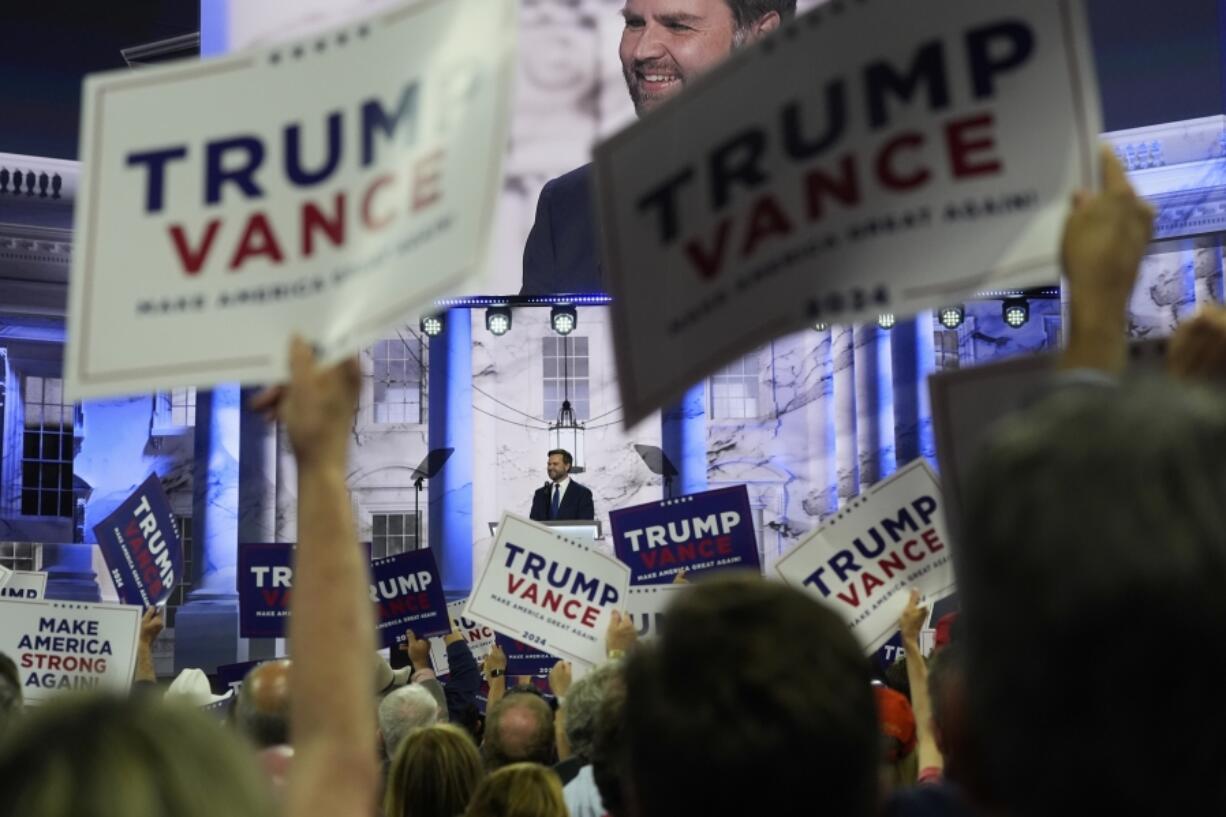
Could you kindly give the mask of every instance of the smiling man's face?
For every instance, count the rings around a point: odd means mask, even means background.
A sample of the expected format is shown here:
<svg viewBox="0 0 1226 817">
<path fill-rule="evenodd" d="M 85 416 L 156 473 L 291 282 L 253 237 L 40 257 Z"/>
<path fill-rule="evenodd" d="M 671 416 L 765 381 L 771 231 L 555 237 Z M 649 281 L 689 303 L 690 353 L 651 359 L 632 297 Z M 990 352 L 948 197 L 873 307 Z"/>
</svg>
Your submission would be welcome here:
<svg viewBox="0 0 1226 817">
<path fill-rule="evenodd" d="M 623 12 L 625 23 L 619 49 L 619 55 L 628 89 L 637 114 L 643 115 L 680 91 L 686 83 L 724 60 L 734 48 L 735 19 L 725 0 L 627 0 Z"/>
</svg>

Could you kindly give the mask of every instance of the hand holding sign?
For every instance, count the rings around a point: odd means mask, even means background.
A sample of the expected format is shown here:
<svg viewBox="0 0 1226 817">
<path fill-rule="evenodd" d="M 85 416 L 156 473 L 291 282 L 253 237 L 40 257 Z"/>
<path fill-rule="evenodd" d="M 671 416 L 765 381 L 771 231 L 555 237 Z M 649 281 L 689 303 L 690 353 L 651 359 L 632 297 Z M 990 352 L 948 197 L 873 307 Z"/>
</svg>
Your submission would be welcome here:
<svg viewBox="0 0 1226 817">
<path fill-rule="evenodd" d="M 554 696 L 561 698 L 567 695 L 572 684 L 572 665 L 569 661 L 559 660 L 549 672 L 548 681 L 550 689 Z"/>
<path fill-rule="evenodd" d="M 318 462 L 344 465 L 348 449 L 348 423 L 356 413 L 362 372 L 356 359 L 351 358 L 334 367 L 317 367 L 313 350 L 301 337 L 295 335 L 291 341 L 290 356 L 291 384 L 289 388 L 278 387 L 264 390 L 251 401 L 251 409 L 271 414 L 286 424 L 299 468 Z"/>
<path fill-rule="evenodd" d="M 407 643 L 400 648 L 408 655 L 414 671 L 430 668 L 430 645 L 428 639 L 418 639 L 411 628 L 406 631 Z"/>
<path fill-rule="evenodd" d="M 907 605 L 899 619 L 899 630 L 904 643 L 913 642 L 918 644 L 921 631 L 928 616 L 928 608 L 920 605 L 920 592 L 913 588 L 909 594 Z"/>
<path fill-rule="evenodd" d="M 1116 373 L 1122 372 L 1126 361 L 1127 306 L 1153 230 L 1154 210 L 1135 194 L 1119 161 L 1109 147 L 1100 148 L 1100 169 L 1104 189 L 1094 196 L 1080 191 L 1075 197 L 1072 211 L 1066 220 L 1061 246 L 1061 258 L 1069 289 L 1069 344 L 1062 363 L 1069 368 L 1096 368 Z"/>
<path fill-rule="evenodd" d="M 631 616 L 614 609 L 612 613 L 606 635 L 606 653 L 609 658 L 618 658 L 623 656 L 633 648 L 637 641 L 637 633 Z"/>
</svg>

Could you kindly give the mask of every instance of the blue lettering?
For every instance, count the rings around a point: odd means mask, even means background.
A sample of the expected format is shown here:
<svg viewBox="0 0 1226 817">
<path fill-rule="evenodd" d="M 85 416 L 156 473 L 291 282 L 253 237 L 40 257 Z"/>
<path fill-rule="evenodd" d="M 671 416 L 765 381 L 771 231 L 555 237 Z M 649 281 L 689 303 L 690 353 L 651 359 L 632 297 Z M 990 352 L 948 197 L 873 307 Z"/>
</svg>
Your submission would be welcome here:
<svg viewBox="0 0 1226 817">
<path fill-rule="evenodd" d="M 224 183 L 228 181 L 237 185 L 248 198 L 258 198 L 264 194 L 252 177 L 263 161 L 265 153 L 264 144 L 255 136 L 241 136 L 209 143 L 206 148 L 206 173 L 205 177 L 206 197 L 206 204 L 217 204 L 221 199 L 221 190 Z M 224 167 L 224 156 L 231 152 L 246 152 L 245 162 L 239 166 L 231 168 Z"/>
<path fill-rule="evenodd" d="M 285 134 L 285 170 L 287 178 L 297 186 L 308 187 L 316 185 L 328 179 L 335 171 L 340 161 L 342 153 L 342 117 L 340 111 L 329 113 L 327 120 L 327 155 L 322 167 L 317 170 L 307 170 L 302 167 L 301 154 L 301 125 L 296 123 L 287 127 Z"/>
<path fill-rule="evenodd" d="M 372 98 L 362 103 L 362 167 L 369 167 L 375 160 L 375 135 L 377 130 L 386 137 L 393 138 L 402 119 L 407 120 L 403 144 L 411 145 L 416 138 L 418 82 L 412 81 L 402 92 L 394 116 L 390 118 L 379 100 Z"/>
<path fill-rule="evenodd" d="M 162 211 L 165 185 L 165 167 L 170 161 L 184 159 L 188 153 L 186 145 L 129 154 L 125 163 L 130 167 L 143 164 L 147 167 L 145 206 L 146 213 L 153 213 Z"/>
</svg>

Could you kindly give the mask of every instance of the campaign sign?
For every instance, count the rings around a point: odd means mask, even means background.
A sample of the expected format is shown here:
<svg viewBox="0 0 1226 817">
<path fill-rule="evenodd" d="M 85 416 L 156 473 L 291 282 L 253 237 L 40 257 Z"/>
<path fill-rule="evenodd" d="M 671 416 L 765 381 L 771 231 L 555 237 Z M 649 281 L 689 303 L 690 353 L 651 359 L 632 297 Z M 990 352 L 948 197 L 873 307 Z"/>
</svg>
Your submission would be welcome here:
<svg viewBox="0 0 1226 817">
<path fill-rule="evenodd" d="M 683 584 L 669 584 L 667 585 L 652 585 L 634 586 L 629 589 L 625 607 L 637 631 L 639 640 L 650 640 L 658 634 L 660 625 L 667 610 L 679 593 L 685 592 L 688 588 Z"/>
<path fill-rule="evenodd" d="M 429 549 L 419 549 L 372 561 L 372 582 L 370 586 L 370 599 L 377 605 L 378 615 L 377 629 L 383 646 L 392 647 L 407 640 L 406 630 L 411 629 L 419 639 L 449 632 L 451 627 L 446 600 L 433 552 Z"/>
<path fill-rule="evenodd" d="M 905 3 L 833 3 L 818 7 L 757 44 L 742 49 L 678 96 L 597 147 L 594 157 L 606 273 L 610 282 L 620 385 L 627 428 L 682 394 L 692 384 L 766 341 L 817 321 L 845 324 L 951 303 L 985 288 L 1017 288 L 1057 282 L 1060 228 L 1073 190 L 1093 187 L 1100 123 L 1098 96 L 1081 4 L 1076 0 L 929 0 Z"/>
<path fill-rule="evenodd" d="M 515 515 L 505 514 L 487 561 L 465 607 L 464 616 L 491 626 L 495 631 L 538 649 L 574 661 L 594 666 L 604 660 L 604 640 L 612 609 L 623 607 L 629 582 L 629 568 L 588 544 L 563 536 L 550 528 Z"/>
<path fill-rule="evenodd" d="M 141 609 L 133 605 L 4 599 L 0 603 L 0 651 L 16 662 L 25 701 L 34 704 L 43 703 L 63 690 L 94 689 L 123 693 L 129 689 L 134 674 Z"/>
<path fill-rule="evenodd" d="M 147 608 L 159 604 L 168 598 L 175 583 L 181 580 L 183 565 L 183 553 L 168 499 L 158 476 L 155 472 L 127 499 L 99 524 L 94 527 L 93 531 L 108 567 L 118 596 L 122 602 Z"/>
<path fill-rule="evenodd" d="M 497 632 L 494 640 L 502 649 L 507 659 L 506 674 L 513 679 L 518 676 L 546 676 L 560 659 L 559 656 L 524 642 Z M 508 684 L 514 684 L 513 680 Z"/>
<path fill-rule="evenodd" d="M 631 568 L 631 584 L 670 583 L 681 570 L 690 576 L 722 569 L 750 569 L 761 572 L 757 543 L 746 486 L 741 485 L 615 510 L 609 514 L 616 555 Z"/>
<path fill-rule="evenodd" d="M 226 56 L 89 76 L 83 90 L 80 187 L 77 191 L 65 373 L 74 394 L 84 397 L 139 393 L 176 386 L 276 382 L 287 379 L 288 337 L 300 332 L 330 361 L 355 353 L 448 291 L 479 286 L 501 184 L 517 30 L 517 4 L 511 0 L 421 0 L 399 4 L 326 30 Z"/>
<path fill-rule="evenodd" d="M 245 543 L 239 545 L 238 574 L 237 582 L 240 612 L 240 636 L 250 638 L 283 638 L 289 617 L 293 570 L 293 543 Z"/>
<path fill-rule="evenodd" d="M 4 588 L 12 578 L 14 571 L 6 566 L 0 565 L 0 589 Z"/>
<path fill-rule="evenodd" d="M 844 619 L 869 653 L 876 651 L 895 634 L 911 588 L 920 591 L 922 604 L 928 605 L 955 592 L 955 581 L 941 496 L 937 480 L 923 459 L 917 459 L 846 505 L 833 522 L 818 529 L 779 560 L 775 567 L 785 582 L 806 591 L 827 603 Z"/>
<path fill-rule="evenodd" d="M 41 571 L 12 571 L 7 583 L 0 585 L 0 599 L 13 598 L 32 600 L 44 598 L 48 575 Z"/>
<path fill-rule="evenodd" d="M 447 608 L 452 628 L 462 635 L 478 665 L 489 652 L 495 641 L 495 633 L 490 627 L 463 617 L 463 611 L 468 599 L 448 603 Z M 437 675 L 441 676 L 450 674 L 450 667 L 447 655 L 447 648 L 442 638 L 432 638 L 430 641 L 432 665 Z"/>
</svg>

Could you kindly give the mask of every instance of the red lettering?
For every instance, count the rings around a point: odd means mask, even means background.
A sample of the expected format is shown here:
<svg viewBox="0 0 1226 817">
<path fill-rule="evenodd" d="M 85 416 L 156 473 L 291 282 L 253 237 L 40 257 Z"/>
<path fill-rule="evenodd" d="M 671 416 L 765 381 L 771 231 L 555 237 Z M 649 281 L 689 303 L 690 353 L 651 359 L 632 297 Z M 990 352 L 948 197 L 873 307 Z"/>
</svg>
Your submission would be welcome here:
<svg viewBox="0 0 1226 817">
<path fill-rule="evenodd" d="M 715 244 L 712 252 L 707 252 L 696 239 L 692 239 L 685 244 L 686 255 L 695 267 L 701 279 L 706 280 L 716 277 L 719 273 L 723 263 L 729 233 L 731 226 L 731 219 L 726 217 L 720 221 L 716 231 Z"/>
<path fill-rule="evenodd" d="M 361 212 L 362 221 L 367 228 L 373 231 L 379 230 L 391 223 L 393 217 L 389 214 L 377 220 L 372 216 L 371 207 L 374 196 L 379 190 L 393 181 L 393 177 L 389 174 L 384 174 L 377 177 L 366 191 L 362 199 Z"/>
<path fill-rule="evenodd" d="M 53 670 L 60 670 L 62 662 L 62 657 L 58 655 L 48 655 L 45 668 Z"/>
<path fill-rule="evenodd" d="M 892 578 L 895 571 L 900 572 L 905 572 L 906 567 L 902 559 L 901 555 L 896 552 L 887 557 L 879 560 L 877 564 L 879 568 L 883 570 L 887 579 Z"/>
<path fill-rule="evenodd" d="M 576 599 L 570 599 L 566 604 L 563 610 L 563 613 L 568 619 L 573 620 L 577 617 L 577 613 L 573 611 L 577 607 L 582 606 L 582 602 Z"/>
<path fill-rule="evenodd" d="M 546 590 L 542 606 L 555 612 L 557 612 L 565 597 L 561 593 L 550 590 Z"/>
<path fill-rule="evenodd" d="M 528 586 L 526 591 L 521 596 L 522 598 L 535 604 L 539 604 L 538 595 L 538 585 L 534 582 Z"/>
<path fill-rule="evenodd" d="M 21 666 L 24 668 L 31 668 L 33 665 L 32 658 L 31 654 L 27 653 L 23 653 L 21 656 Z"/>
<path fill-rule="evenodd" d="M 420 159 L 414 166 L 413 181 L 412 212 L 416 212 L 427 207 L 440 199 L 442 194 L 440 189 L 441 169 L 439 165 L 444 155 L 443 150 L 438 150 Z"/>
<path fill-rule="evenodd" d="M 268 607 L 277 607 L 281 606 L 279 601 L 282 591 L 273 589 L 274 590 L 262 590 L 261 593 L 264 603 Z"/>
<path fill-rule="evenodd" d="M 719 536 L 716 541 L 719 555 L 722 556 L 729 556 L 733 554 L 732 545 L 732 541 L 730 536 Z"/>
<path fill-rule="evenodd" d="M 145 569 L 152 567 L 153 561 L 152 556 L 142 541 L 139 547 L 134 547 L 138 567 Z"/>
<path fill-rule="evenodd" d="M 877 157 L 876 166 L 876 173 L 883 186 L 891 190 L 906 191 L 924 185 L 932 175 L 928 169 L 922 167 L 906 175 L 901 174 L 895 166 L 895 154 L 900 150 L 921 148 L 925 141 L 922 133 L 908 132 L 900 135 L 888 142 L 881 150 Z"/>
<path fill-rule="evenodd" d="M 235 271 L 245 264 L 250 257 L 267 256 L 272 263 L 281 263 L 284 259 L 283 253 L 265 214 L 257 211 L 249 217 L 238 246 L 229 264 L 229 270 Z"/>
<path fill-rule="evenodd" d="M 315 245 L 314 238 L 317 230 L 321 230 L 333 246 L 343 245 L 345 238 L 345 192 L 339 192 L 334 196 L 333 213 L 330 219 L 315 202 L 305 202 L 302 211 L 302 221 L 301 252 L 304 257 L 309 257 L 313 254 Z"/>
<path fill-rule="evenodd" d="M 761 242 L 774 235 L 785 236 L 792 232 L 793 227 L 774 197 L 768 194 L 761 197 L 755 205 L 750 217 L 750 223 L 741 250 L 742 257 L 749 257 Z"/>
<path fill-rule="evenodd" d="M 676 546 L 676 560 L 681 561 L 694 561 L 697 557 L 696 543 L 691 542 Z"/>
<path fill-rule="evenodd" d="M 855 154 L 847 153 L 840 162 L 842 177 L 836 180 L 819 169 L 809 172 L 805 177 L 807 216 L 811 221 L 817 221 L 824 215 L 823 196 L 829 194 L 847 207 L 859 206 L 861 195 L 856 169 Z"/>
<path fill-rule="evenodd" d="M 645 568 L 653 568 L 657 558 L 657 552 L 653 550 L 644 551 L 639 554 Z"/>
<path fill-rule="evenodd" d="M 935 553 L 945 548 L 940 540 L 935 529 L 928 529 L 921 534 L 921 538 L 928 548 L 931 553 Z"/>
<path fill-rule="evenodd" d="M 159 578 L 149 585 L 149 592 L 152 598 L 160 596 L 163 591 L 163 585 Z M 147 579 L 147 583 L 149 583 Z"/>
<path fill-rule="evenodd" d="M 419 593 L 416 598 L 417 604 L 417 609 L 420 611 L 427 611 L 432 609 L 428 594 L 424 593 Z"/>
<path fill-rule="evenodd" d="M 914 546 L 918 547 L 918 540 L 909 540 L 903 545 L 902 549 L 905 556 L 912 562 L 918 562 L 924 558 L 924 553 L 921 551 L 917 551 L 914 555 L 911 551 L 911 547 Z"/>
<path fill-rule="evenodd" d="M 214 218 L 207 223 L 204 234 L 198 249 L 193 249 L 190 245 L 183 225 L 179 224 L 171 225 L 169 231 L 176 253 L 184 272 L 189 276 L 198 274 L 207 259 L 212 245 L 220 226 L 220 219 Z"/>
<path fill-rule="evenodd" d="M 865 572 L 863 575 L 864 597 L 867 599 L 876 587 L 885 586 L 883 582 L 870 572 Z"/>
<path fill-rule="evenodd" d="M 698 544 L 698 551 L 702 558 L 707 559 L 714 558 L 713 542 L 709 539 L 703 539 Z"/>
<path fill-rule="evenodd" d="M 838 593 L 837 597 L 853 607 L 858 607 L 859 603 L 859 597 L 857 588 L 853 585 L 848 588 L 851 592 L 851 596 L 848 598 L 845 591 Z"/>
<path fill-rule="evenodd" d="M 596 626 L 600 611 L 597 607 L 588 606 L 584 612 L 581 622 L 585 627 L 593 628 Z"/>
<path fill-rule="evenodd" d="M 946 142 L 954 179 L 997 174 L 1003 171 L 1003 163 L 996 157 L 980 157 L 977 162 L 973 154 L 994 150 L 995 141 L 991 133 L 980 134 L 978 138 L 971 132 L 983 128 L 991 129 L 994 125 L 994 116 L 990 113 L 985 113 L 948 123 L 945 128 Z"/>
<path fill-rule="evenodd" d="M 660 566 L 675 564 L 677 560 L 677 558 L 669 548 L 663 548 L 660 552 L 659 560 Z"/>
</svg>

